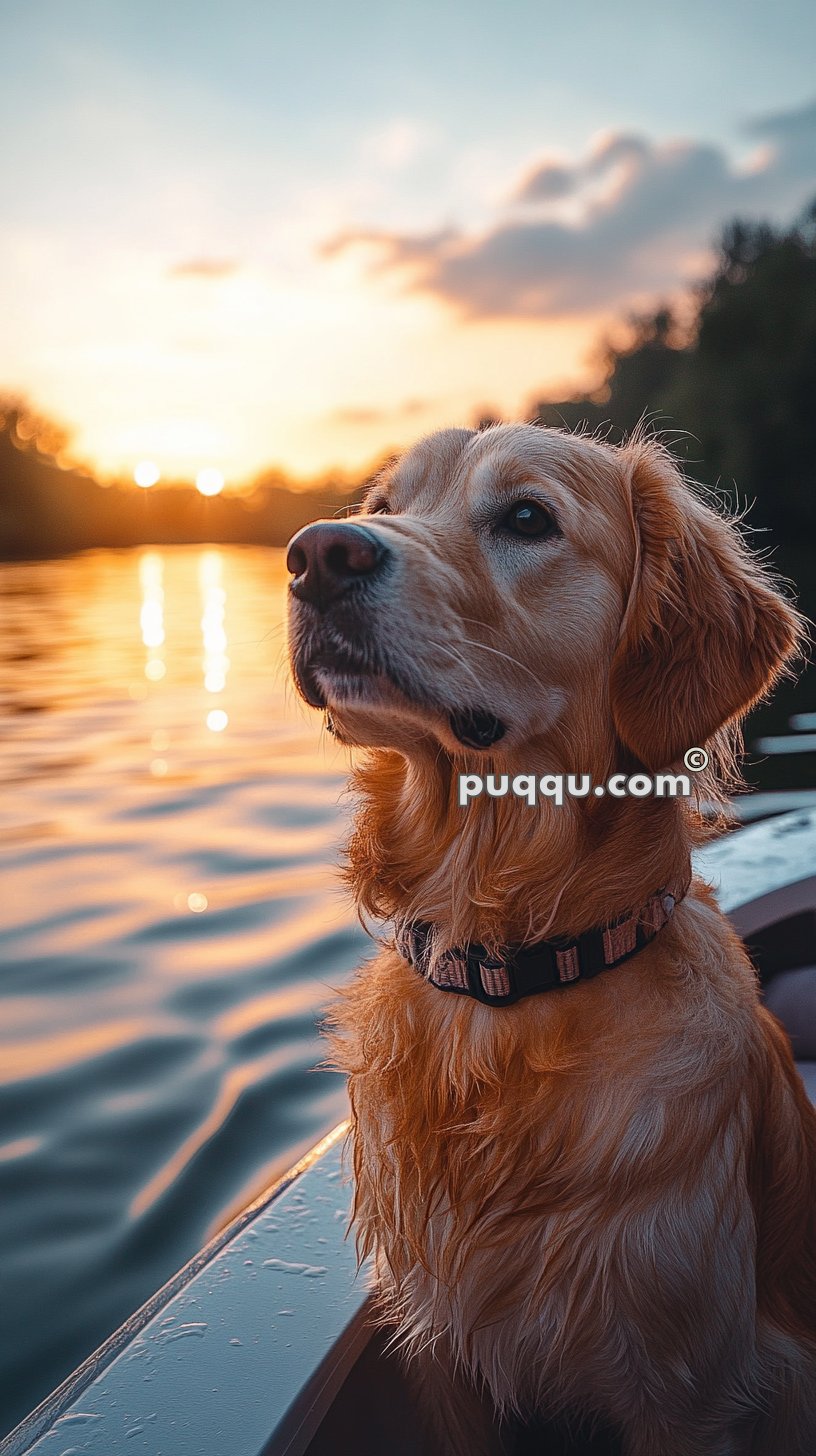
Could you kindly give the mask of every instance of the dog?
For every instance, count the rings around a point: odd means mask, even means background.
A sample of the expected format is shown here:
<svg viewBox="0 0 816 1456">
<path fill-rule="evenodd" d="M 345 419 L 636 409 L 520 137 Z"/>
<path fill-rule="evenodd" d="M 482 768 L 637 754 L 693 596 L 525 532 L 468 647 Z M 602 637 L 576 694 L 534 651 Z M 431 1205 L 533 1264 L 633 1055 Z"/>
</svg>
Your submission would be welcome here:
<svg viewBox="0 0 816 1456">
<path fill-rule="evenodd" d="M 612 775 L 682 770 L 686 751 L 698 748 L 697 800 L 716 801 L 733 782 L 741 718 L 775 683 L 802 646 L 804 623 L 730 521 L 684 480 L 669 451 L 643 431 L 622 445 L 525 424 L 439 431 L 419 442 L 374 479 L 359 516 L 307 525 L 290 543 L 290 652 L 296 686 L 343 743 L 364 748 L 351 781 L 359 803 L 345 868 L 362 914 L 393 926 L 329 1015 L 334 1060 L 349 1076 L 356 1232 L 361 1257 L 374 1256 L 380 1314 L 419 1369 L 440 1423 L 428 1451 L 488 1452 L 503 1422 L 571 1411 L 611 1425 L 629 1456 L 811 1456 L 816 1449 L 816 1123 L 781 1026 L 761 1005 L 756 972 L 705 883 L 690 879 L 690 851 L 710 830 L 693 797 L 589 795 L 530 803 L 498 791 L 457 803 L 457 774 L 588 774 L 601 789 Z"/>
</svg>

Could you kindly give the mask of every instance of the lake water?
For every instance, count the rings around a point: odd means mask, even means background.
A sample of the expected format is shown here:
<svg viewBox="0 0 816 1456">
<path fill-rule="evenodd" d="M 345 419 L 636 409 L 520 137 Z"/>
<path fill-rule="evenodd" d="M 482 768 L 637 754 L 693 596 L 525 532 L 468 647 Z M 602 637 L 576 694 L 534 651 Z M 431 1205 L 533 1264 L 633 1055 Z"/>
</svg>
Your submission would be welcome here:
<svg viewBox="0 0 816 1456">
<path fill-rule="evenodd" d="M 341 1078 L 314 1068 L 322 1055 L 315 1019 L 368 946 L 333 869 L 346 824 L 346 758 L 288 684 L 284 636 L 286 570 L 282 550 L 180 547 L 91 552 L 60 561 L 0 564 L 2 769 L 0 950 L 0 1434 L 22 1416 L 199 1247 L 215 1227 L 346 1113 Z"/>
</svg>

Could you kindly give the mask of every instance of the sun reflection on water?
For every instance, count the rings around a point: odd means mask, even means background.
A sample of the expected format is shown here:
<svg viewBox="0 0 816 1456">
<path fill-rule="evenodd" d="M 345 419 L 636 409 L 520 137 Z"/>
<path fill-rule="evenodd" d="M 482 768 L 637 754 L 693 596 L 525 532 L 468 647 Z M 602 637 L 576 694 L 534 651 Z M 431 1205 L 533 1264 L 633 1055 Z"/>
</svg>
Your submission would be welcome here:
<svg viewBox="0 0 816 1456">
<path fill-rule="evenodd" d="M 206 692 L 214 694 L 221 693 L 225 690 L 230 663 L 227 654 L 227 637 L 225 625 L 227 595 L 223 583 L 223 562 L 221 552 L 210 549 L 201 555 L 199 563 L 199 583 L 202 601 L 201 629 L 203 642 L 203 661 L 204 685 Z M 219 732 L 226 726 L 227 716 L 221 709 L 207 714 L 207 726 Z"/>
<path fill-rule="evenodd" d="M 163 563 L 160 554 L 156 552 L 146 552 L 139 559 L 139 576 L 142 594 L 140 620 L 142 641 L 148 652 L 144 668 L 145 676 L 152 681 L 160 680 L 165 676 L 166 670 L 162 649 L 165 643 L 164 608 Z"/>
<path fill-rule="evenodd" d="M 341 837 L 347 753 L 326 736 L 291 690 L 285 652 L 286 554 L 277 549 L 173 545 L 83 553 L 70 559 L 0 564 L 0 593 L 5 625 L 0 733 L 0 770 L 15 788 L 0 805 L 0 865 L 5 886 L 0 915 L 0 1171 L 15 1196 L 0 1198 L 0 1276 L 9 1335 L 0 1341 L 0 1426 L 28 1408 L 190 1256 L 231 1209 L 252 1196 L 346 1110 L 340 1080 L 312 1070 L 325 1054 L 316 1037 L 315 1019 L 364 949 L 352 910 L 338 892 L 333 866 Z M 8 1370 L 18 1354 L 23 1330 L 37 1385 L 8 1399 Z M 88 1326 L 78 1336 L 75 1310 L 88 1308 Z"/>
</svg>

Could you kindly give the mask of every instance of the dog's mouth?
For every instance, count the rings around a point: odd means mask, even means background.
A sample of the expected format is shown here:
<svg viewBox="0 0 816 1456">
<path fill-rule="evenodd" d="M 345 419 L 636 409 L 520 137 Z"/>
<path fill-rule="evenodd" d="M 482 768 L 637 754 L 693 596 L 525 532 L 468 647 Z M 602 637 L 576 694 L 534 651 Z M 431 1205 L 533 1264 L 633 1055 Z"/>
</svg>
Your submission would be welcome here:
<svg viewBox="0 0 816 1456">
<path fill-rule="evenodd" d="M 311 707 L 326 709 L 333 703 L 353 697 L 365 696 L 384 675 L 372 662 L 351 648 L 332 645 L 294 662 L 295 679 L 302 695 Z"/>
<path fill-rule="evenodd" d="M 297 686 L 305 700 L 314 708 L 328 711 L 327 723 L 330 731 L 337 732 L 332 712 L 347 707 L 375 705 L 389 700 L 392 704 L 404 703 L 427 713 L 430 718 L 444 718 L 451 734 L 462 747 L 485 750 L 491 747 L 504 736 L 508 725 L 489 709 L 471 705 L 452 708 L 428 692 L 425 688 L 392 665 L 347 644 L 332 643 L 321 646 L 319 650 L 297 655 L 293 666 Z"/>
</svg>

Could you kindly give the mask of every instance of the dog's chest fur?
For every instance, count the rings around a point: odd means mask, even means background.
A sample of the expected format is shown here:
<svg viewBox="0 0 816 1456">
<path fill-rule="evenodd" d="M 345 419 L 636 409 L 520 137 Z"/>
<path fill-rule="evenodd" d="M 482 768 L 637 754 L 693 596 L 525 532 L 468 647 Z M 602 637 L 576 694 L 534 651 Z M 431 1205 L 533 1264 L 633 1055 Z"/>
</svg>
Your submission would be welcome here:
<svg viewBox="0 0 816 1456">
<path fill-rule="evenodd" d="M 415 1349 L 441 1335 L 466 1368 L 483 1377 L 499 1407 L 536 1409 L 588 1396 L 613 1417 L 624 1371 L 647 1385 L 669 1366 L 698 1368 L 700 1330 L 711 1345 L 709 1366 L 721 1373 L 755 1307 L 751 1280 L 754 1228 L 742 1165 L 751 1116 L 741 1093 L 737 1051 L 755 991 L 750 974 L 700 981 L 681 964 L 659 985 L 649 979 L 661 965 L 624 967 L 566 998 L 555 992 L 511 1010 L 492 1010 L 436 991 L 387 951 L 366 967 L 337 1012 L 339 1061 L 349 1073 L 354 1122 L 355 1216 L 361 1248 L 376 1257 L 384 1317 L 400 1326 L 404 1342 Z M 731 1077 L 735 1086 L 729 1116 L 723 1120 L 723 1081 Z M 667 1018 L 665 1000 L 682 995 L 684 1015 Z M 696 1169 L 694 1187 L 683 1182 L 687 1168 Z"/>
</svg>

